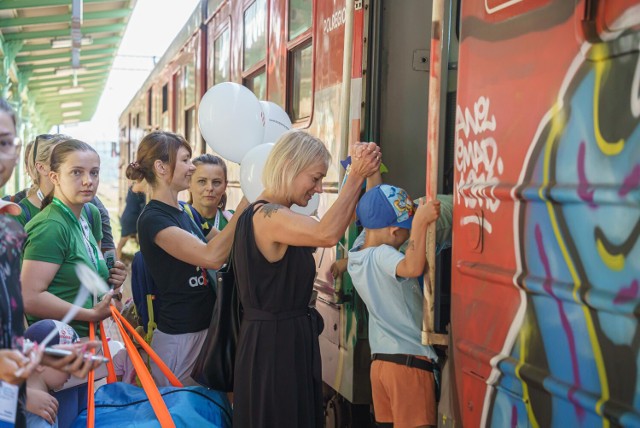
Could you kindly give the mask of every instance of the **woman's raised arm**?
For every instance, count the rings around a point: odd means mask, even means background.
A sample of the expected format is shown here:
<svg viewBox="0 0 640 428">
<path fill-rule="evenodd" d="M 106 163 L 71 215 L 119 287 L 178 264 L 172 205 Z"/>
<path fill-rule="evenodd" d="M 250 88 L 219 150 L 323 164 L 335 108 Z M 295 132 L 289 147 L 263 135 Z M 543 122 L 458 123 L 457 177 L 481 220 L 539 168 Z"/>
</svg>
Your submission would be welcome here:
<svg viewBox="0 0 640 428">
<path fill-rule="evenodd" d="M 336 200 L 320 221 L 308 216 L 298 214 L 285 207 L 275 204 L 267 204 L 260 208 L 254 217 L 254 224 L 257 232 L 255 237 L 262 251 L 271 245 L 309 246 L 316 247 L 329 247 L 335 245 L 344 234 L 352 218 L 364 180 L 379 169 L 380 161 L 380 155 L 379 148 L 373 143 L 364 143 L 355 146 L 350 173 Z"/>
<path fill-rule="evenodd" d="M 225 264 L 228 259 L 233 239 L 238 218 L 247 206 L 248 202 L 244 197 L 237 207 L 235 213 L 227 225 L 221 232 L 217 234 L 206 244 L 190 233 L 176 226 L 169 227 L 157 233 L 154 242 L 165 251 L 172 256 L 186 263 L 211 269 L 218 269 Z"/>
</svg>

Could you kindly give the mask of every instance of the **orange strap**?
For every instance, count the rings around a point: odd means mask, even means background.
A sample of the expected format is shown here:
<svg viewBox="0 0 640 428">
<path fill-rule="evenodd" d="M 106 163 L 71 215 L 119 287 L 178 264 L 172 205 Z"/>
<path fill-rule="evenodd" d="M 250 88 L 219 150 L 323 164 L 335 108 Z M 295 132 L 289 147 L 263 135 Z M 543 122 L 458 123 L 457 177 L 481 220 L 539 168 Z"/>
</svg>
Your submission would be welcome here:
<svg viewBox="0 0 640 428">
<path fill-rule="evenodd" d="M 154 362 L 173 386 L 178 387 L 182 387 L 183 385 L 173 373 L 160 358 L 145 340 L 130 324 L 120 313 L 115 307 L 111 306 L 111 311 L 114 319 L 121 321 L 121 323 L 147 353 Z M 131 357 L 131 352 L 127 346 L 127 351 Z M 124 333 L 122 333 L 123 337 L 128 336 Z M 138 353 L 134 346 L 135 353 Z"/>
<path fill-rule="evenodd" d="M 94 427 L 95 421 L 95 403 L 93 398 L 94 396 L 94 379 L 95 375 L 94 370 L 91 370 L 88 375 L 88 397 L 90 397 L 88 401 L 87 414 L 87 427 Z M 95 325 L 93 322 L 89 322 L 89 337 L 91 341 L 95 340 Z M 91 354 L 95 353 L 95 350 L 91 349 Z"/>
<path fill-rule="evenodd" d="M 109 360 L 106 364 L 108 373 L 107 378 L 107 383 L 113 383 L 117 381 L 117 377 L 116 376 L 111 353 L 108 345 L 108 341 L 106 335 L 106 331 L 104 327 L 104 322 L 100 321 L 101 340 L 102 344 L 103 352 L 104 356 Z"/>
<path fill-rule="evenodd" d="M 175 428 L 175 425 L 167 407 L 150 373 L 140 355 L 137 351 L 132 341 L 126 333 L 125 329 L 122 324 L 122 319 L 114 314 L 120 315 L 118 311 L 112 306 L 111 308 L 114 319 L 120 331 L 130 358 L 156 416 L 162 428 Z"/>
</svg>

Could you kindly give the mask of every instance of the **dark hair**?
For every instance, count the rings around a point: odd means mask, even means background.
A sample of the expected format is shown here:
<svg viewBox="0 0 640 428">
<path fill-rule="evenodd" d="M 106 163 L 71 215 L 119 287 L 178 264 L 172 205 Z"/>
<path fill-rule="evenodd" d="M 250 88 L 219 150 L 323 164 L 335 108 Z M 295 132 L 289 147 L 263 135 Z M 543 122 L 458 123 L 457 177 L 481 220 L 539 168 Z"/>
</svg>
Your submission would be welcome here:
<svg viewBox="0 0 640 428">
<path fill-rule="evenodd" d="M 69 154 L 78 151 L 88 151 L 97 154 L 96 150 L 88 144 L 82 141 L 68 137 L 70 138 L 62 141 L 55 146 L 51 152 L 50 156 L 49 165 L 51 171 L 59 173 L 61 165 L 65 162 Z M 47 195 L 46 195 L 42 202 L 42 209 L 52 202 L 55 190 L 55 188 Z"/>
<path fill-rule="evenodd" d="M 133 180 L 146 180 L 149 185 L 154 186 L 156 182 L 156 178 L 154 170 L 154 161 L 159 160 L 170 165 L 172 177 L 175 168 L 177 157 L 177 153 L 180 147 L 187 149 L 191 157 L 192 150 L 188 142 L 180 135 L 174 133 L 163 131 L 153 131 L 145 136 L 140 143 L 137 150 L 136 161 L 129 164 L 126 170 L 126 177 Z"/>
<path fill-rule="evenodd" d="M 6 113 L 6 114 L 10 116 L 17 131 L 17 121 L 15 112 L 11 105 L 4 98 L 0 98 L 0 111 L 2 111 Z"/>
<path fill-rule="evenodd" d="M 192 163 L 197 167 L 204 164 L 220 166 L 223 171 L 225 183 L 227 182 L 227 167 L 225 161 L 221 157 L 206 153 L 192 159 Z M 224 210 L 226 206 L 227 198 L 226 191 L 222 196 L 218 206 L 219 209 Z M 193 199 L 191 193 L 190 195 L 188 203 L 191 204 L 193 203 Z"/>
</svg>

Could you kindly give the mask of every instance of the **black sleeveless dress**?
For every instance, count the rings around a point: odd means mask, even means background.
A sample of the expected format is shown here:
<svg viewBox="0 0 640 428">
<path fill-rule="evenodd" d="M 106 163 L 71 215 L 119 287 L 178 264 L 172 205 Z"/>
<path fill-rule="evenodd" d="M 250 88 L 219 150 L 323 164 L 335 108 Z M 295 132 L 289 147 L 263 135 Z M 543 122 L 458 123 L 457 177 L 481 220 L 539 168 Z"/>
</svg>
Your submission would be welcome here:
<svg viewBox="0 0 640 428">
<path fill-rule="evenodd" d="M 315 274 L 315 263 L 313 257 L 313 248 L 289 246 L 283 258 L 275 263 L 268 262 L 256 246 L 253 226 L 254 211 L 267 201 L 257 201 L 246 209 L 239 218 L 235 234 L 233 260 L 239 294 L 244 312 L 235 363 L 234 400 L 234 428 L 251 427 L 323 427 L 323 418 L 321 368 L 318 337 L 323 325 L 320 315 L 308 306 L 312 291 Z"/>
</svg>

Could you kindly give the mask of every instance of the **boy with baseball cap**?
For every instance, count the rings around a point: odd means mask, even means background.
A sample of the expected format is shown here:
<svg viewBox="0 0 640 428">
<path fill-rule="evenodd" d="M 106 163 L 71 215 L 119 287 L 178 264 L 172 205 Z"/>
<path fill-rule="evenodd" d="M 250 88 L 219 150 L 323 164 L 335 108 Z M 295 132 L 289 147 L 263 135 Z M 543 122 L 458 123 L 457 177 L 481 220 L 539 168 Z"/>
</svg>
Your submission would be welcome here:
<svg viewBox="0 0 640 428">
<path fill-rule="evenodd" d="M 372 355 L 371 378 L 374 411 L 377 424 L 391 424 L 395 427 L 410 427 L 436 425 L 436 409 L 435 386 L 433 371 L 437 357 L 432 347 L 421 345 L 422 302 L 423 298 L 417 277 L 424 274 L 426 262 L 426 238 L 427 226 L 438 218 L 440 211 L 440 202 L 436 200 L 420 204 L 417 208 L 404 190 L 394 186 L 382 184 L 373 188 L 363 195 L 356 209 L 358 220 L 366 230 L 365 241 L 361 247 L 353 248 L 349 253 L 348 270 L 355 288 L 369 310 L 369 338 Z M 399 251 L 399 247 L 409 239 L 405 255 Z"/>
<path fill-rule="evenodd" d="M 50 319 L 46 319 L 35 322 L 24 332 L 24 338 L 39 343 L 43 341 L 49 334 L 53 330 L 57 331 L 54 337 L 47 346 L 64 345 L 70 345 L 78 341 L 79 337 L 75 330 L 70 326 L 59 321 Z M 44 365 L 39 365 L 27 380 L 27 393 L 33 395 L 39 391 L 48 394 L 53 391 L 62 387 L 70 377 L 70 374 Z M 46 406 L 42 406 L 42 415 L 31 413 L 27 408 L 27 426 L 31 428 L 50 427 L 58 427 L 57 416 L 58 402 L 53 396 L 49 396 L 51 405 Z"/>
</svg>

